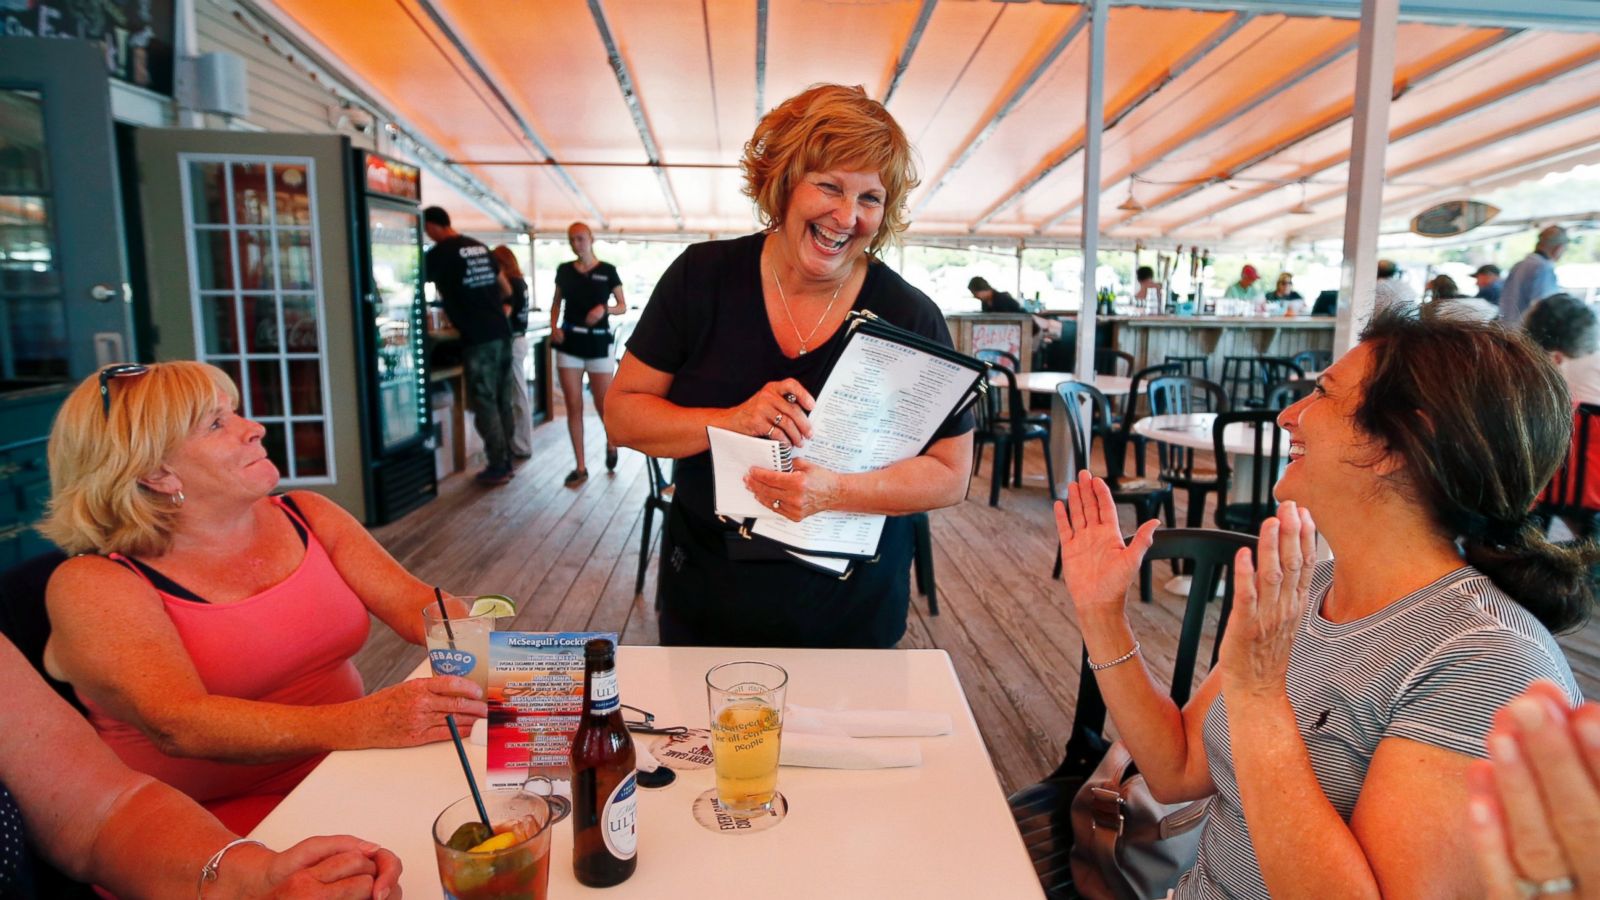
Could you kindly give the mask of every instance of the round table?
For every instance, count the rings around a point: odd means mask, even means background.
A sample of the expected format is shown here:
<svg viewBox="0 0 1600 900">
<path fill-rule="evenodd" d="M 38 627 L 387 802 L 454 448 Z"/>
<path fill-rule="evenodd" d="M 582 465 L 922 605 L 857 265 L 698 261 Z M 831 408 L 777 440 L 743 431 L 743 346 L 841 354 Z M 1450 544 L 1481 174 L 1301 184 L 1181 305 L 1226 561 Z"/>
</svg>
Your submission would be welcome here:
<svg viewBox="0 0 1600 900">
<path fill-rule="evenodd" d="M 1051 462 L 1057 477 L 1055 497 L 1065 497 L 1066 486 L 1075 474 L 1074 466 L 1087 466 L 1086 462 L 1075 462 L 1072 458 L 1065 407 L 1056 391 L 1058 384 L 1078 381 L 1073 373 L 1050 371 L 1035 371 L 1015 375 L 1018 390 L 1032 394 L 1046 394 L 1053 397 L 1051 404 L 1051 437 L 1050 446 Z M 1096 374 L 1093 386 L 1106 396 L 1126 396 L 1131 390 L 1131 378 Z M 1005 386 L 1004 375 L 993 372 L 989 375 L 991 384 Z"/>
</svg>

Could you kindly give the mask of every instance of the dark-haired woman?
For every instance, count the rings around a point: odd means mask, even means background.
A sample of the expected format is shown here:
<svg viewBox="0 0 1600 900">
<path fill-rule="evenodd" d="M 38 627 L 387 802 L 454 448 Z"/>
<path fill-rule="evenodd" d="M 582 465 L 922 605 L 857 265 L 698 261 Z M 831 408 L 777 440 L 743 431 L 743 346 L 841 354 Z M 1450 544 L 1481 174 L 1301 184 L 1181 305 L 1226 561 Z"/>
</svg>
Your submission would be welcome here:
<svg viewBox="0 0 1600 900">
<path fill-rule="evenodd" d="M 1176 897 L 1274 897 L 1481 896 L 1468 833 L 1466 770 L 1481 757 L 1497 710 L 1539 678 L 1559 684 L 1569 705 L 1582 699 L 1552 633 L 1587 621 L 1594 597 L 1587 569 L 1596 553 L 1548 545 L 1525 512 L 1566 452 L 1570 423 L 1561 377 L 1535 346 L 1496 325 L 1446 319 L 1419 321 L 1400 310 L 1376 316 L 1361 344 L 1324 371 L 1314 392 L 1278 416 L 1290 437 L 1290 462 L 1277 486 L 1278 516 L 1263 525 L 1255 564 L 1246 551 L 1236 558 L 1236 601 L 1219 662 L 1184 709 L 1177 709 L 1145 671 L 1122 606 L 1156 523 L 1145 523 L 1130 547 L 1123 547 L 1109 490 L 1082 474 L 1058 517 L 1067 583 L 1111 715 L 1156 798 L 1169 801 L 1211 797 L 1197 861 L 1176 887 Z M 1314 563 L 1313 510 L 1336 561 Z M 1564 876 L 1526 861 L 1522 877 L 1541 884 Z"/>
</svg>

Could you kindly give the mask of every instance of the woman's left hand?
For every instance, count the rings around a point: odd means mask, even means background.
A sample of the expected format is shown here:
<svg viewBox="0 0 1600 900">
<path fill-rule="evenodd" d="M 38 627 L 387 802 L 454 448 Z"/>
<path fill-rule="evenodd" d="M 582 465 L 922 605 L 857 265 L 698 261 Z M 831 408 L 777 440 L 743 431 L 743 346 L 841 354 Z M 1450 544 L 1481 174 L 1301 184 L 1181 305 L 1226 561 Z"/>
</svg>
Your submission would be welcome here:
<svg viewBox="0 0 1600 900">
<path fill-rule="evenodd" d="M 1295 632 L 1308 601 L 1315 556 L 1315 532 L 1310 513 L 1291 501 L 1280 505 L 1276 516 L 1262 523 L 1254 565 L 1248 548 L 1239 550 L 1234 561 L 1234 603 L 1223 641 L 1221 653 L 1224 696 L 1235 696 L 1241 693 L 1273 695 L 1284 692 L 1289 658 Z"/>
<path fill-rule="evenodd" d="M 842 474 L 812 464 L 802 459 L 796 459 L 791 472 L 777 472 L 753 467 L 746 476 L 745 484 L 762 504 L 788 519 L 798 522 L 810 515 L 836 507 L 842 493 Z"/>
<path fill-rule="evenodd" d="M 607 314 L 607 305 L 602 304 L 591 308 L 585 317 L 585 325 L 591 327 L 599 323 L 602 318 Z"/>
</svg>

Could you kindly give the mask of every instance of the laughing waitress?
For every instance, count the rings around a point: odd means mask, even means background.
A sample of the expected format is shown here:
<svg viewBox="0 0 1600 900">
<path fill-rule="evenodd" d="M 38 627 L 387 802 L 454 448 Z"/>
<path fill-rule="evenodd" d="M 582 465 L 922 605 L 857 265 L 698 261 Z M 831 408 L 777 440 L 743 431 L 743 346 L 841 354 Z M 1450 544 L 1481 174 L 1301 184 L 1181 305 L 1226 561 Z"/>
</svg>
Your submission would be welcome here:
<svg viewBox="0 0 1600 900">
<path fill-rule="evenodd" d="M 588 478 L 584 448 L 582 386 L 586 372 L 598 414 L 604 415 L 606 395 L 614 374 L 609 316 L 623 314 L 626 310 L 621 280 L 614 265 L 598 260 L 593 251 L 594 237 L 588 225 L 580 222 L 568 226 L 568 243 L 578 259 L 561 264 L 555 274 L 556 287 L 552 307 L 552 340 L 556 350 L 556 362 L 576 464 L 563 483 L 572 488 Z M 617 446 L 608 439 L 605 460 L 609 472 L 617 465 Z"/>
<path fill-rule="evenodd" d="M 963 499 L 972 456 L 972 421 L 966 413 L 945 422 L 924 454 L 869 473 L 841 474 L 798 461 L 790 474 L 751 470 L 745 481 L 762 504 L 795 521 L 825 510 L 887 514 L 877 557 L 841 579 L 813 570 L 732 533 L 715 516 L 707 425 L 804 444 L 811 432 L 808 417 L 850 310 L 870 310 L 886 321 L 949 345 L 950 336 L 938 307 L 875 256 L 906 227 L 905 197 L 916 184 L 911 146 L 897 123 L 859 87 L 820 85 L 791 98 L 762 118 L 743 155 L 744 192 L 756 202 L 765 231 L 739 238 L 695 244 L 664 273 L 627 345 L 605 417 L 613 441 L 653 456 L 677 459 L 676 490 L 663 535 L 657 600 L 662 645 L 893 647 L 906 631 L 913 535 L 905 515 L 952 505 Z"/>
</svg>

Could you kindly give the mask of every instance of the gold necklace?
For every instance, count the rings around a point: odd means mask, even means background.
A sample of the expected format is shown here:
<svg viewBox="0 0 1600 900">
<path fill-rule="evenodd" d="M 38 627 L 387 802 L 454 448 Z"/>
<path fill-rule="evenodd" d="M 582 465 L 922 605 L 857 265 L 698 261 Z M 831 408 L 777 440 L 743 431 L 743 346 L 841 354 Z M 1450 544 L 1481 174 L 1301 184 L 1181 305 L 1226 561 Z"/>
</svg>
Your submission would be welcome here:
<svg viewBox="0 0 1600 900">
<path fill-rule="evenodd" d="M 824 312 L 808 335 L 801 335 L 787 300 L 781 281 L 777 275 L 775 267 L 769 264 L 769 270 L 777 287 L 787 317 L 801 346 L 798 354 L 802 356 L 808 354 L 808 346 L 810 339 L 814 337 L 823 322 L 827 319 L 844 283 L 849 278 L 848 274 L 838 284 Z"/>
</svg>

